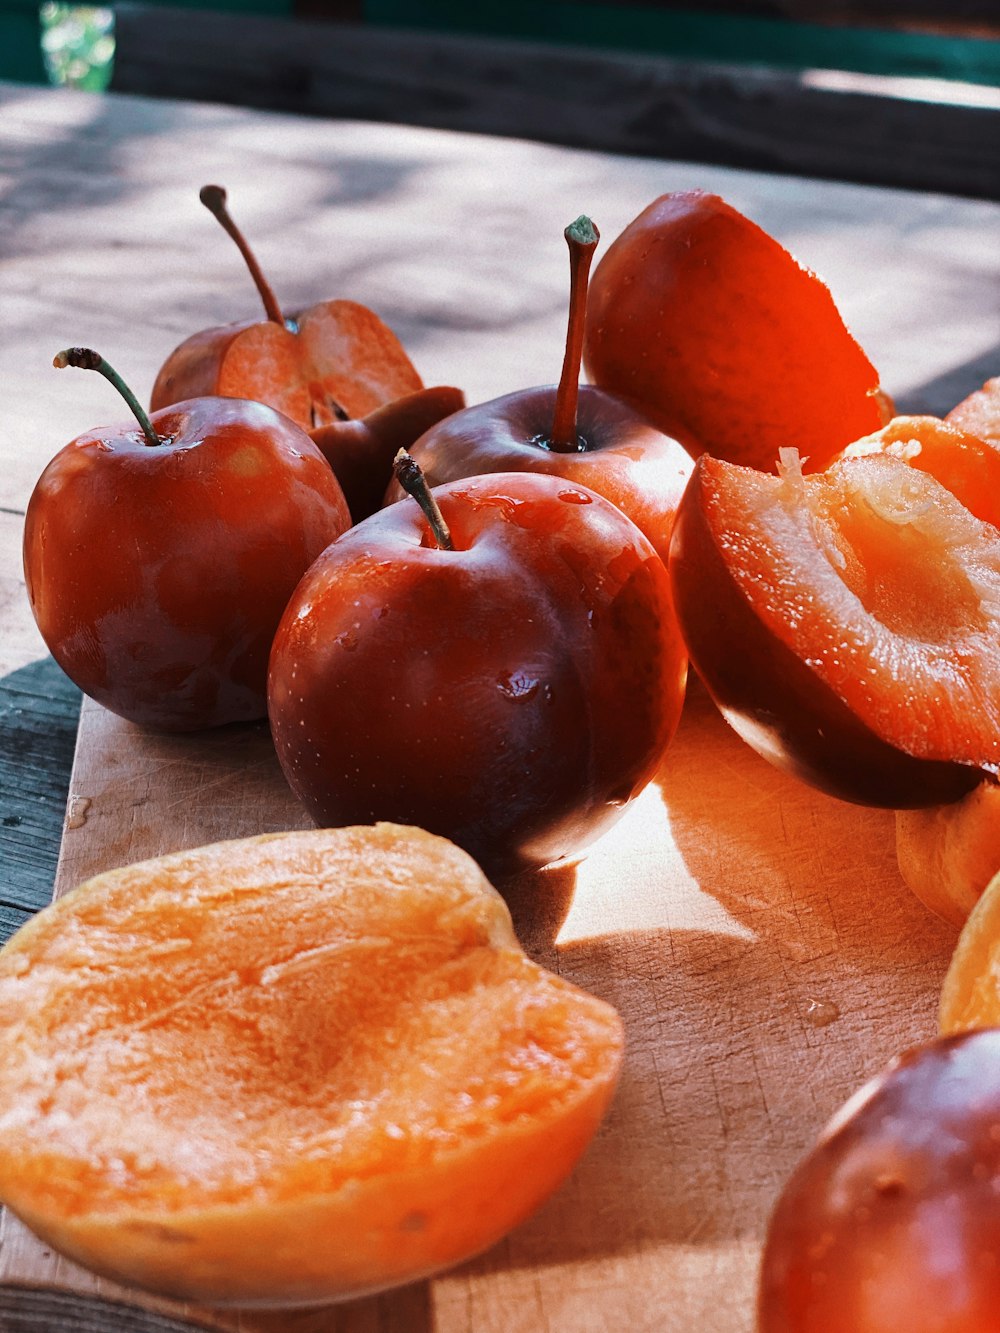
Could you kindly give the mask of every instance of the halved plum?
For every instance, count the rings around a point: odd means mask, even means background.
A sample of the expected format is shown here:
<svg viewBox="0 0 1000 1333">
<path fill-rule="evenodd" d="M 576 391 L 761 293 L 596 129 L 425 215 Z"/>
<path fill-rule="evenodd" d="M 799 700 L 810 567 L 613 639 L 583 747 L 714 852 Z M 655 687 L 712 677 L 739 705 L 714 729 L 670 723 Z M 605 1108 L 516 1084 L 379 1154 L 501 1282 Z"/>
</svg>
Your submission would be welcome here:
<svg viewBox="0 0 1000 1333">
<path fill-rule="evenodd" d="M 945 920 L 959 927 L 963 924 L 1000 868 L 1000 787 L 994 780 L 984 780 L 960 800 L 936 806 L 896 811 L 895 823 L 897 864 L 904 882 L 927 907 Z"/>
<path fill-rule="evenodd" d="M 986 381 L 982 388 L 971 393 L 947 414 L 946 421 L 985 440 L 1000 444 L 1000 375 Z"/>
<path fill-rule="evenodd" d="M 985 438 L 971 433 L 951 420 L 927 415 L 899 415 L 880 430 L 853 443 L 839 457 L 849 459 L 884 452 L 934 476 L 975 516 L 1000 527 L 1000 439 L 992 444 Z"/>
<path fill-rule="evenodd" d="M 681 441 L 694 457 L 703 452 L 774 473 L 780 447 L 797 444 L 810 470 L 820 471 L 841 448 L 885 423 L 892 411 L 875 368 L 847 328 L 826 285 L 761 228 L 717 195 L 694 190 L 661 195 L 633 220 L 606 251 L 591 280 L 584 357 L 591 383 L 630 401 L 664 433 Z"/>
<path fill-rule="evenodd" d="M 681 504 L 669 555 L 675 606 L 693 664 L 729 723 L 764 757 L 833 795 L 859 804 L 909 809 L 957 799 L 1000 764 L 1000 531 L 974 517 L 934 478 L 884 454 L 838 463 L 824 473 L 803 477 L 795 450 L 786 450 L 779 477 L 702 456 Z"/>
</svg>

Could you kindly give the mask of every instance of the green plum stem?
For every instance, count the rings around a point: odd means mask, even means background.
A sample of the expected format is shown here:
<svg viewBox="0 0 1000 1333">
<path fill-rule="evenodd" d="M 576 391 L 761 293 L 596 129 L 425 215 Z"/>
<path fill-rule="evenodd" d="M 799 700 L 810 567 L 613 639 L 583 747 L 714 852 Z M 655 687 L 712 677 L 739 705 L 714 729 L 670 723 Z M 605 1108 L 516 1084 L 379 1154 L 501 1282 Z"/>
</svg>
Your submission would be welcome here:
<svg viewBox="0 0 1000 1333">
<path fill-rule="evenodd" d="M 435 540 L 439 548 L 445 550 L 454 550 L 454 544 L 447 524 L 427 482 L 426 477 L 416 460 L 405 449 L 400 448 L 395 456 L 393 466 L 394 476 L 401 486 L 420 506 L 429 524 Z"/>
<path fill-rule="evenodd" d="M 143 432 L 148 446 L 159 447 L 164 443 L 164 439 L 157 435 L 149 417 L 130 388 L 104 357 L 90 348 L 74 347 L 59 352 L 53 359 L 53 364 L 57 369 L 71 366 L 82 369 L 96 371 L 102 375 L 115 387 L 130 408 Z"/>
<path fill-rule="evenodd" d="M 553 421 L 548 445 L 554 452 L 575 452 L 580 448 L 577 422 L 580 374 L 584 341 L 588 284 L 593 255 L 600 238 L 599 230 L 588 217 L 582 215 L 565 228 L 564 234 L 570 253 L 570 298 L 566 346 L 560 381 L 557 389 Z"/>
<path fill-rule="evenodd" d="M 212 213 L 239 248 L 263 303 L 267 319 L 285 327 L 286 322 L 272 288 L 265 277 L 248 243 L 228 211 L 226 190 L 221 186 L 210 184 L 202 187 L 199 194 L 200 201 Z"/>
</svg>

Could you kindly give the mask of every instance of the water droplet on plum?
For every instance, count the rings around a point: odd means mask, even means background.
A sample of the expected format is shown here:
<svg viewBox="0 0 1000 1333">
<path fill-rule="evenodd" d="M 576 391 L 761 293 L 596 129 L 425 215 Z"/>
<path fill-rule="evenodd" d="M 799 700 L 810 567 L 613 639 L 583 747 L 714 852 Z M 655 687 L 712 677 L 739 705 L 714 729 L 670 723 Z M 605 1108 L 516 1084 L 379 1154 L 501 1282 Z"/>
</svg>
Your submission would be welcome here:
<svg viewBox="0 0 1000 1333">
<path fill-rule="evenodd" d="M 499 676 L 497 683 L 497 688 L 504 697 L 516 702 L 527 702 L 537 694 L 541 684 L 539 680 L 519 670 Z"/>
</svg>

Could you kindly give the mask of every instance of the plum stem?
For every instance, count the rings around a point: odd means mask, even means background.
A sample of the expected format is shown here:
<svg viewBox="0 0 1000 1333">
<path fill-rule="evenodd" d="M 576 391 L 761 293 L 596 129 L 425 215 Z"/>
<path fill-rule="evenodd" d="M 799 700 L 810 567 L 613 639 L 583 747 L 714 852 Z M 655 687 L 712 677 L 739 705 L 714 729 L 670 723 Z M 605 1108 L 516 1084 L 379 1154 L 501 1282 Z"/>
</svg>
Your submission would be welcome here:
<svg viewBox="0 0 1000 1333">
<path fill-rule="evenodd" d="M 227 192 L 222 186 L 210 184 L 202 187 L 199 194 L 200 201 L 212 213 L 239 248 L 262 300 L 268 320 L 284 326 L 285 320 L 273 290 L 264 275 L 247 241 L 233 220 L 227 208 Z"/>
<path fill-rule="evenodd" d="M 555 452 L 576 452 L 580 447 L 577 421 L 580 373 L 584 341 L 588 283 L 593 255 L 600 238 L 599 230 L 588 217 L 582 215 L 565 228 L 564 235 L 570 252 L 570 296 L 566 346 L 561 375 L 557 390 L 549 446 Z"/>
<path fill-rule="evenodd" d="M 417 462 L 404 448 L 400 448 L 395 455 L 393 466 L 394 476 L 400 485 L 420 506 L 429 524 L 434 538 L 439 548 L 450 551 L 455 549 L 451 533 L 429 486 L 425 475 Z"/>
<path fill-rule="evenodd" d="M 59 352 L 53 359 L 53 364 L 57 369 L 71 366 L 82 369 L 96 371 L 102 375 L 115 387 L 130 408 L 143 432 L 148 446 L 158 447 L 165 443 L 164 439 L 157 435 L 149 417 L 130 388 L 103 356 L 90 348 L 74 347 Z"/>
</svg>

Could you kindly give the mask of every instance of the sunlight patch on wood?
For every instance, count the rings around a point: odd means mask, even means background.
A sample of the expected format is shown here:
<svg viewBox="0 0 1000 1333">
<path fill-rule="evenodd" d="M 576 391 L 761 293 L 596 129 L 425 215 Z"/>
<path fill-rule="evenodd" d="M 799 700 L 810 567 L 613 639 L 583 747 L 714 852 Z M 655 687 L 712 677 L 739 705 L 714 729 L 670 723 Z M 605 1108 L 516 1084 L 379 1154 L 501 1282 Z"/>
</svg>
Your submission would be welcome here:
<svg viewBox="0 0 1000 1333">
<path fill-rule="evenodd" d="M 668 810 L 658 786 L 652 782 L 638 798 L 619 824 L 602 838 L 576 868 L 576 885 L 570 910 L 556 939 L 557 946 L 629 931 L 692 930 L 752 942 L 757 937 L 713 897 L 704 891 L 687 867 L 675 843 Z"/>
</svg>

